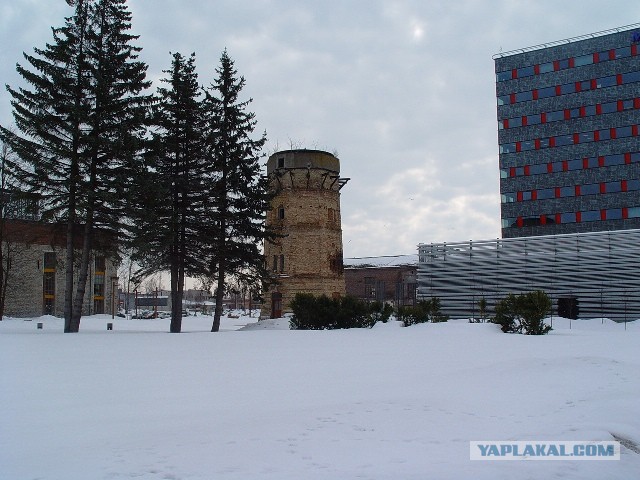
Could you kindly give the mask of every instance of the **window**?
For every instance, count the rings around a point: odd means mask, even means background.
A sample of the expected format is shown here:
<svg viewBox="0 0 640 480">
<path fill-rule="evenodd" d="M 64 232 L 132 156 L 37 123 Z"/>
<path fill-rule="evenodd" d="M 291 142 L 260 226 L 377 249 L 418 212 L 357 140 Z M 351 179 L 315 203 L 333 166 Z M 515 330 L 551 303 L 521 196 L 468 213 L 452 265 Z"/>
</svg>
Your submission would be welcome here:
<svg viewBox="0 0 640 480">
<path fill-rule="evenodd" d="M 532 64 L 531 66 L 527 66 L 519 68 L 518 71 L 518 78 L 530 76 L 533 76 L 535 72 L 534 71 L 534 67 Z"/>
<path fill-rule="evenodd" d="M 535 147 L 535 141 L 533 140 L 529 140 L 521 142 L 521 151 L 526 151 L 533 150 Z"/>
<path fill-rule="evenodd" d="M 571 145 L 574 143 L 573 140 L 573 135 L 561 135 L 556 137 L 555 138 L 555 146 L 558 147 L 562 146 Z"/>
<path fill-rule="evenodd" d="M 582 163 L 583 165 L 582 159 L 572 159 L 567 162 L 568 168 L 569 171 L 578 170 L 582 169 Z"/>
<path fill-rule="evenodd" d="M 601 220 L 601 215 L 600 210 L 592 210 L 590 211 L 585 211 L 581 212 L 581 221 L 584 222 L 598 221 Z"/>
<path fill-rule="evenodd" d="M 640 190 L 640 179 L 629 179 L 631 180 L 627 180 L 627 191 L 635 191 Z"/>
<path fill-rule="evenodd" d="M 560 187 L 559 192 L 560 190 L 560 197 L 570 197 L 575 196 L 575 187 L 573 186 L 563 186 L 565 187 Z M 563 223 L 565 223 L 564 220 Z"/>
<path fill-rule="evenodd" d="M 565 84 L 561 85 L 560 91 L 562 95 L 567 94 L 574 93 L 575 91 L 575 84 L 573 83 L 567 83 L 569 84 Z"/>
<path fill-rule="evenodd" d="M 547 164 L 539 164 L 535 165 L 531 165 L 530 168 L 530 175 L 535 175 L 540 174 L 547 173 L 548 169 L 548 168 Z"/>
<path fill-rule="evenodd" d="M 597 84 L 596 88 L 604 88 L 613 86 L 617 85 L 617 79 L 615 75 L 604 77 L 597 79 Z"/>
<path fill-rule="evenodd" d="M 375 298 L 376 296 L 375 285 L 375 279 L 372 277 L 365 277 L 364 280 L 364 293 L 366 298 Z"/>
<path fill-rule="evenodd" d="M 503 144 L 499 146 L 499 153 L 513 153 L 516 151 L 516 147 L 515 143 L 511 143 L 507 144 Z"/>
<path fill-rule="evenodd" d="M 621 165 L 625 163 L 624 159 L 624 155 L 620 154 L 614 154 L 616 155 L 611 155 L 604 157 L 604 166 L 608 166 Z"/>
<path fill-rule="evenodd" d="M 94 296 L 98 296 L 103 297 L 105 292 L 105 278 L 104 274 L 96 274 L 94 278 Z"/>
<path fill-rule="evenodd" d="M 579 134 L 579 143 L 588 143 L 593 141 L 593 132 L 583 132 Z"/>
<path fill-rule="evenodd" d="M 509 120 L 509 128 L 514 128 L 522 126 L 522 117 L 514 117 L 514 118 Z"/>
<path fill-rule="evenodd" d="M 628 137 L 632 136 L 632 130 L 631 126 L 623 126 L 621 127 L 617 127 L 616 130 L 616 138 L 621 138 Z"/>
<path fill-rule="evenodd" d="M 600 141 L 608 140 L 611 138 L 610 131 L 609 129 L 603 129 L 597 131 L 597 139 Z"/>
<path fill-rule="evenodd" d="M 515 194 L 513 192 L 509 192 L 501 195 L 501 203 L 511 203 L 515 202 L 516 198 Z"/>
<path fill-rule="evenodd" d="M 285 266 L 285 259 L 284 255 L 280 255 L 279 259 L 280 261 L 280 272 L 284 272 Z"/>
<path fill-rule="evenodd" d="M 609 220 L 617 220 L 622 219 L 622 211 L 621 207 L 616 209 L 610 209 L 606 210 L 606 219 Z"/>
<path fill-rule="evenodd" d="M 504 228 L 508 228 L 515 227 L 516 225 L 516 219 L 514 218 L 503 218 L 501 221 L 501 227 Z"/>
<path fill-rule="evenodd" d="M 277 217 L 279 220 L 283 220 L 285 217 L 285 210 L 283 206 L 279 206 L 278 209 Z"/>
<path fill-rule="evenodd" d="M 542 88 L 538 90 L 538 97 L 539 99 L 552 97 L 556 95 L 556 93 L 555 86 L 552 86 L 548 87 Z"/>
<path fill-rule="evenodd" d="M 276 168 L 284 168 L 284 157 L 279 157 L 277 161 L 278 163 L 278 167 Z"/>
<path fill-rule="evenodd" d="M 575 57 L 574 62 L 575 67 L 577 67 L 592 64 L 593 62 L 593 54 L 586 54 L 588 55 L 584 55 L 577 57 Z"/>
<path fill-rule="evenodd" d="M 605 189 L 606 193 L 614 193 L 621 192 L 622 190 L 621 182 L 619 181 L 616 181 L 612 182 L 607 182 L 605 185 Z"/>
<path fill-rule="evenodd" d="M 594 184 L 590 184 L 582 185 L 580 189 L 580 192 L 582 196 L 586 195 L 590 195 L 599 194 L 600 192 L 600 184 L 596 183 Z"/>
<path fill-rule="evenodd" d="M 93 313 L 98 314 L 104 313 L 105 285 L 105 256 L 96 256 L 94 260 L 95 271 L 93 284 L 94 306 Z"/>
<path fill-rule="evenodd" d="M 572 212 L 568 212 L 564 213 L 560 214 L 561 223 L 575 223 L 576 221 L 576 213 Z"/>
<path fill-rule="evenodd" d="M 640 207 L 631 207 L 629 208 L 628 209 L 628 213 L 627 218 L 636 218 L 640 217 Z"/>
<path fill-rule="evenodd" d="M 515 101 L 518 102 L 528 101 L 533 99 L 533 92 L 531 91 L 523 91 L 525 92 L 520 92 L 516 93 L 515 97 Z"/>
<path fill-rule="evenodd" d="M 541 115 L 539 114 L 533 114 L 535 115 L 530 115 L 526 117 L 528 126 L 529 125 L 535 125 L 541 123 Z"/>
<path fill-rule="evenodd" d="M 44 269 L 45 272 L 49 270 L 55 270 L 56 266 L 56 256 L 55 252 L 45 252 L 44 255 L 44 259 L 43 263 Z"/>
<path fill-rule="evenodd" d="M 546 122 L 552 122 L 562 120 L 564 120 L 564 113 L 561 109 L 560 111 L 556 111 L 548 112 L 546 115 Z"/>
<path fill-rule="evenodd" d="M 48 315 L 54 314 L 55 296 L 55 280 L 56 258 L 55 252 L 45 252 L 43 262 L 43 314 Z"/>
<path fill-rule="evenodd" d="M 105 257 L 103 256 L 96 256 L 95 259 L 95 271 L 98 272 L 102 272 L 104 275 L 105 269 Z"/>
<path fill-rule="evenodd" d="M 634 72 L 630 72 L 623 74 L 623 83 L 632 83 L 640 81 L 640 71 L 636 71 Z"/>
<path fill-rule="evenodd" d="M 277 272 L 278 266 L 278 257 L 277 255 L 273 255 L 273 266 L 272 270 L 275 272 Z"/>
<path fill-rule="evenodd" d="M 634 108 L 634 100 L 632 99 L 621 100 L 622 104 L 622 109 L 625 110 L 629 110 Z"/>
<path fill-rule="evenodd" d="M 512 78 L 512 74 L 510 70 L 509 71 L 499 72 L 496 75 L 496 81 L 499 82 L 509 80 L 513 79 Z"/>
<path fill-rule="evenodd" d="M 554 71 L 554 67 L 553 62 L 547 62 L 549 63 L 540 64 L 539 69 L 539 70 L 541 74 L 548 73 Z"/>
<path fill-rule="evenodd" d="M 545 189 L 541 189 L 537 190 L 537 199 L 540 200 L 554 198 L 555 196 L 555 189 L 551 188 L 547 188 Z"/>
</svg>

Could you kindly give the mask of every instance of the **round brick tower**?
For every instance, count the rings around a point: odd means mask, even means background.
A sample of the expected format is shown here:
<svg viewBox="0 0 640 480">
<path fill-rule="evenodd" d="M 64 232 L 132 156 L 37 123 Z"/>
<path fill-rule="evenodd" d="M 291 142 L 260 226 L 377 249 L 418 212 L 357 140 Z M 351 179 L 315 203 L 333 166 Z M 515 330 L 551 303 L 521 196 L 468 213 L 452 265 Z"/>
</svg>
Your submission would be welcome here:
<svg viewBox="0 0 640 480">
<path fill-rule="evenodd" d="M 272 202 L 272 208 L 267 214 L 266 223 L 284 236 L 273 244 L 265 243 L 265 260 L 276 281 L 265 294 L 261 317 L 277 318 L 290 311 L 289 304 L 297 292 L 310 293 L 317 296 L 323 294 L 331 297 L 342 296 L 346 293 L 343 269 L 342 234 L 340 208 L 340 190 L 349 179 L 340 177 L 339 159 L 326 151 L 300 149 L 276 152 L 267 160 L 267 174 L 272 188 L 276 194 Z"/>
</svg>

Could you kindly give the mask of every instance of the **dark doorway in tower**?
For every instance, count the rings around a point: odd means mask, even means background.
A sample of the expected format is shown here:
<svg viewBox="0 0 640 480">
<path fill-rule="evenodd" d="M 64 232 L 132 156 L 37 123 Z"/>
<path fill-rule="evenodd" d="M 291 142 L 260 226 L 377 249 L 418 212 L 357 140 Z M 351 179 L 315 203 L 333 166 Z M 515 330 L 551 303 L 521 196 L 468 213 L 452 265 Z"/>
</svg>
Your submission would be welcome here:
<svg viewBox="0 0 640 480">
<path fill-rule="evenodd" d="M 274 292 L 272 295 L 271 302 L 272 306 L 271 313 L 271 318 L 280 318 L 282 315 L 282 294 L 278 292 Z"/>
</svg>

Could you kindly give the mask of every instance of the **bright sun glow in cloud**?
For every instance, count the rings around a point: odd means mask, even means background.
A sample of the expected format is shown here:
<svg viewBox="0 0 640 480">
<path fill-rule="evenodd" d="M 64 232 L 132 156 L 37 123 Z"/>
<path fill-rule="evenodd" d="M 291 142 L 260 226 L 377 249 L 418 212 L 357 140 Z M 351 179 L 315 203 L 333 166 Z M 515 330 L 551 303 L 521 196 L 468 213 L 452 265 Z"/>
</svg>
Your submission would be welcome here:
<svg viewBox="0 0 640 480">
<path fill-rule="evenodd" d="M 422 38 L 424 34 L 424 28 L 422 23 L 418 21 L 413 21 L 411 26 L 411 30 L 413 39 L 417 41 L 422 39 Z"/>
</svg>

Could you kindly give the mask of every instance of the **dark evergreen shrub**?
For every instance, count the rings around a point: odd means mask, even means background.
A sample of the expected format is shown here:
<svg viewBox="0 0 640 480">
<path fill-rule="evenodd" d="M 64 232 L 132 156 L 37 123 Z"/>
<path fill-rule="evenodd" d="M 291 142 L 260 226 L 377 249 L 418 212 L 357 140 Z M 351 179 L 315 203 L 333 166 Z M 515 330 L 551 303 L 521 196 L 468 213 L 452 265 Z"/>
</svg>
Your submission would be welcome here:
<svg viewBox="0 0 640 480">
<path fill-rule="evenodd" d="M 380 321 L 384 323 L 388 322 L 389 319 L 393 313 L 393 307 L 389 304 L 378 301 L 376 301 L 369 304 L 369 307 L 371 312 L 371 316 L 376 322 Z"/>
<path fill-rule="evenodd" d="M 548 333 L 552 328 L 548 325 L 544 324 L 544 319 L 551 310 L 551 301 L 547 294 L 539 290 L 519 295 L 510 294 L 496 304 L 494 322 L 500 325 L 503 332 L 508 333 L 521 333 L 529 335 L 540 335 Z"/>
<path fill-rule="evenodd" d="M 373 313 L 369 304 L 354 297 L 346 296 L 339 299 L 332 299 L 324 295 L 316 297 L 311 294 L 299 293 L 294 298 L 290 305 L 294 314 L 290 320 L 290 329 L 310 329 L 314 330 L 356 328 L 363 328 L 372 327 L 378 319 L 377 315 Z"/>
<path fill-rule="evenodd" d="M 446 322 L 449 318 L 440 312 L 440 298 L 434 297 L 430 299 L 418 302 L 416 306 L 402 307 L 398 307 L 398 319 L 403 322 L 404 327 L 419 323 L 431 322 L 433 323 Z"/>
</svg>

